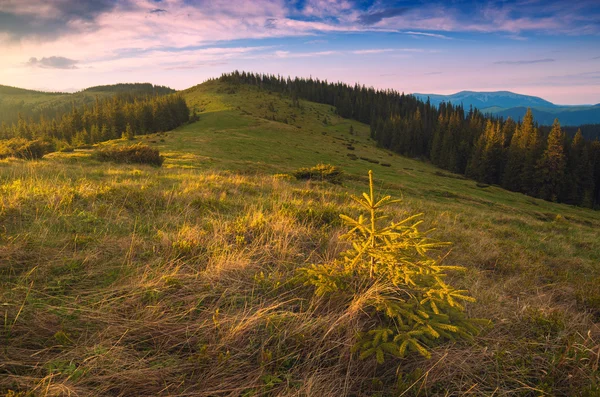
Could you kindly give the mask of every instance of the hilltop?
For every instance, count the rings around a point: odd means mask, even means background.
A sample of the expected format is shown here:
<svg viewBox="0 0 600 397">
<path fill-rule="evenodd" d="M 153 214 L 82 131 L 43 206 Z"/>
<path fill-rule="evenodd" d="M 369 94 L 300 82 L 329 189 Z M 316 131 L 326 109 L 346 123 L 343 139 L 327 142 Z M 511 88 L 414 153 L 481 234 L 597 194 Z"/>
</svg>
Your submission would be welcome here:
<svg viewBox="0 0 600 397">
<path fill-rule="evenodd" d="M 0 294 L 5 320 L 0 335 L 0 393 L 43 391 L 47 395 L 191 395 L 208 396 L 309 395 L 320 396 L 509 394 L 594 395 L 600 389 L 597 362 L 600 346 L 599 312 L 600 270 L 600 212 L 544 201 L 483 184 L 377 147 L 366 124 L 340 117 L 331 106 L 292 98 L 255 87 L 213 80 L 181 92 L 200 120 L 168 132 L 135 137 L 134 141 L 158 149 L 165 158 L 162 168 L 95 161 L 94 150 L 131 145 L 126 139 L 103 142 L 90 149 L 51 153 L 38 161 L 0 159 Z M 372 295 L 357 296 L 351 303 L 313 296 L 311 289 L 295 281 L 300 267 L 331 262 L 348 245 L 338 238 L 348 229 L 340 222 L 339 213 L 357 215 L 361 208 L 348 196 L 368 190 L 366 171 L 374 170 L 377 192 L 403 198 L 388 215 L 395 219 L 423 212 L 422 230 L 434 229 L 431 238 L 454 243 L 438 254 L 447 265 L 465 266 L 468 271 L 451 275 L 450 282 L 468 290 L 478 301 L 467 305 L 468 316 L 492 320 L 472 341 L 443 342 L 433 347 L 431 360 L 413 354 L 378 365 L 375 359 L 360 360 L 352 350 L 358 332 L 370 323 L 363 311 Z M 340 185 L 316 180 L 295 180 L 293 171 L 323 162 L 339 167 L 345 173 Z"/>
</svg>

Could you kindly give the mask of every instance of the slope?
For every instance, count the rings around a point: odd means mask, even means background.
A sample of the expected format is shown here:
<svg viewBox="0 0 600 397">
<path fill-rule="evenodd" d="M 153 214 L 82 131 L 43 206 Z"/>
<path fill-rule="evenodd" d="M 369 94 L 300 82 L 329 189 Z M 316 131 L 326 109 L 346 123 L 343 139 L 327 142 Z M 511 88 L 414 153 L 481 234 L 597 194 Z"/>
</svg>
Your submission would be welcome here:
<svg viewBox="0 0 600 397">
<path fill-rule="evenodd" d="M 163 168 L 102 163 L 93 160 L 89 150 L 52 154 L 39 161 L 0 160 L 0 297 L 6 320 L 1 332 L 0 391 L 44 392 L 48 395 L 320 395 L 464 395 L 512 395 L 516 394 L 595 395 L 599 386 L 597 358 L 599 351 L 600 213 L 546 202 L 470 181 L 418 161 L 397 156 L 373 146 L 367 126 L 337 117 L 330 107 L 303 101 L 296 108 L 289 99 L 245 86 L 237 87 L 211 81 L 183 92 L 191 106 L 201 111 L 199 121 L 166 133 L 136 139 L 159 149 L 166 158 Z M 374 169 L 378 191 L 405 198 L 390 215 L 425 213 L 423 229 L 436 228 L 431 237 L 454 243 L 444 263 L 467 266 L 468 272 L 451 276 L 454 283 L 469 289 L 479 302 L 469 305 L 469 315 L 493 320 L 473 342 L 443 343 L 434 348 L 431 361 L 415 355 L 379 365 L 373 360 L 360 360 L 350 352 L 357 332 L 368 322 L 360 309 L 369 296 L 357 296 L 350 311 L 341 303 L 313 297 L 309 289 L 293 281 L 299 267 L 312 263 L 328 263 L 345 247 L 338 237 L 344 231 L 337 214 L 359 212 L 347 193 L 364 191 L 367 169 Z M 348 174 L 342 186 L 296 180 L 280 174 L 324 161 L 341 167 Z M 100 146 L 130 144 L 120 139 Z"/>
</svg>

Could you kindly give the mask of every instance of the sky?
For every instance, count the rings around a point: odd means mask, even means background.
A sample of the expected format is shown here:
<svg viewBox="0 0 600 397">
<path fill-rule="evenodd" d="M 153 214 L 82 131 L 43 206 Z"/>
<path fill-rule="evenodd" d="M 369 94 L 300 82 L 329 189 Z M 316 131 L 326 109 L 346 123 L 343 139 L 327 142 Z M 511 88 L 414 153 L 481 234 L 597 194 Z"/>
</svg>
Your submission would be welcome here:
<svg viewBox="0 0 600 397">
<path fill-rule="evenodd" d="M 505 90 L 541 97 L 558 104 L 600 104 L 600 0 L 556 1 L 521 0 L 507 1 L 277 0 L 0 0 L 0 84 L 33 89 L 56 91 L 73 91 L 92 86 L 125 82 L 146 82 L 184 89 L 233 70 L 316 78 L 415 93 L 449 94 L 464 90 L 483 91 Z"/>
</svg>

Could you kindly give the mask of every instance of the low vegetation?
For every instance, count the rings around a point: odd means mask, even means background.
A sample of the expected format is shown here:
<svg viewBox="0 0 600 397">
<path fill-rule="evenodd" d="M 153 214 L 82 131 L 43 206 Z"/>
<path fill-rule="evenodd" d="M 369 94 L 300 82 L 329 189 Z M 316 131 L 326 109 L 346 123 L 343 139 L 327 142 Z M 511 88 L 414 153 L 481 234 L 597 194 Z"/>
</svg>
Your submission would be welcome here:
<svg viewBox="0 0 600 397">
<path fill-rule="evenodd" d="M 40 140 L 28 140 L 20 138 L 11 139 L 0 141 L 0 160 L 8 157 L 12 157 L 30 160 L 37 159 L 41 159 L 44 155 L 53 151 L 54 149 L 53 145 L 47 142 Z"/>
<path fill-rule="evenodd" d="M 313 167 L 304 167 L 297 170 L 292 173 L 294 177 L 299 180 L 313 180 L 326 181 L 339 184 L 342 181 L 343 175 L 342 171 L 338 167 L 328 164 L 319 164 Z"/>
<path fill-rule="evenodd" d="M 135 145 L 123 146 L 109 146 L 98 149 L 94 154 L 94 158 L 100 161 L 109 161 L 117 163 L 135 164 L 147 164 L 157 166 L 161 166 L 164 161 L 158 150 L 142 144 L 133 144 Z"/>
</svg>

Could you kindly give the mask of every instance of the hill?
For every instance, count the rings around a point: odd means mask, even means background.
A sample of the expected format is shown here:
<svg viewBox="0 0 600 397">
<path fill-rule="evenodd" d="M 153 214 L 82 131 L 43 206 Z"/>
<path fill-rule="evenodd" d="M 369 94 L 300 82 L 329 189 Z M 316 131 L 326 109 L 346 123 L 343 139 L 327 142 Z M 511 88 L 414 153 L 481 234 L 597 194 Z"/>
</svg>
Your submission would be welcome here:
<svg viewBox="0 0 600 397">
<path fill-rule="evenodd" d="M 0 85 L 0 95 L 17 95 L 40 96 L 47 96 L 60 95 L 64 95 L 64 93 L 56 92 L 47 92 L 31 90 L 24 89 L 10 86 Z"/>
<path fill-rule="evenodd" d="M 448 95 L 424 94 L 414 93 L 416 97 L 426 101 L 428 98 L 435 107 L 444 102 L 450 102 L 456 105 L 461 104 L 467 109 L 472 106 L 483 112 L 506 118 L 510 117 L 516 120 L 522 120 L 528 107 L 532 109 L 535 120 L 542 125 L 552 125 L 555 118 L 559 118 L 563 126 L 577 126 L 585 124 L 600 124 L 600 105 L 563 106 L 554 104 L 539 97 L 516 94 L 508 91 L 486 92 L 462 91 L 456 94 Z"/>
<path fill-rule="evenodd" d="M 25 119 L 32 119 L 36 121 L 43 117 L 49 120 L 71 110 L 73 106 L 79 107 L 93 103 L 98 98 L 104 98 L 119 94 L 146 95 L 165 95 L 176 91 L 167 87 L 157 86 L 147 83 L 136 83 L 134 84 L 120 84 L 92 87 L 76 93 L 53 93 L 29 90 L 0 85 L 0 123 L 12 124 L 17 122 L 19 113 Z"/>
<path fill-rule="evenodd" d="M 551 125 L 557 117 L 564 126 L 578 126 L 586 124 L 596 124 L 600 123 L 600 105 L 596 105 L 585 108 L 566 109 L 562 108 L 558 111 L 549 111 L 544 109 L 532 108 L 532 112 L 535 119 L 540 125 Z M 511 117 L 515 120 L 522 120 L 527 110 L 527 107 L 515 107 L 513 108 L 498 110 L 491 112 L 497 116 L 505 118 Z"/>
<path fill-rule="evenodd" d="M 163 95 L 170 94 L 177 91 L 165 86 L 161 86 L 155 85 L 148 83 L 120 83 L 120 84 L 97 86 L 84 89 L 83 92 L 100 92 L 123 93 L 139 93 Z"/>
<path fill-rule="evenodd" d="M 481 184 L 376 147 L 369 137 L 369 126 L 337 116 L 330 106 L 292 99 L 252 87 L 211 81 L 182 92 L 190 106 L 200 111 L 199 121 L 168 132 L 135 139 L 160 150 L 166 159 L 162 168 L 104 163 L 92 159 L 93 149 L 51 154 L 39 161 L 0 160 L 0 294 L 5 320 L 1 329 L 0 391 L 36 392 L 43 389 L 46 395 L 321 395 L 512 395 L 516 394 L 593 395 L 600 389 L 597 362 L 599 352 L 600 212 L 556 204 Z M 310 288 L 295 281 L 300 268 L 313 263 L 330 263 L 347 245 L 338 237 L 348 229 L 340 223 L 339 213 L 357 215 L 361 208 L 347 196 L 367 190 L 367 169 L 374 169 L 377 192 L 405 198 L 389 214 L 395 219 L 424 212 L 422 230 L 434 228 L 433 239 L 453 242 L 453 248 L 439 253 L 447 265 L 466 265 L 468 271 L 451 275 L 449 282 L 468 289 L 478 301 L 467 306 L 468 316 L 492 320 L 473 341 L 442 342 L 432 349 L 431 360 L 412 354 L 403 359 L 386 358 L 384 366 L 371 359 L 360 360 L 352 350 L 358 332 L 372 321 L 363 314 L 376 290 L 346 302 L 314 296 Z M 331 163 L 345 171 L 342 186 L 318 181 L 299 181 L 285 174 L 322 162 Z M 97 145 L 103 148 L 130 144 L 118 140 Z"/>
</svg>

